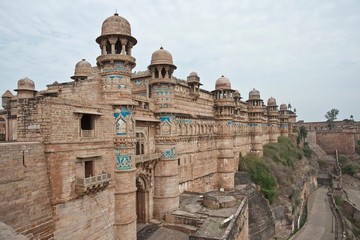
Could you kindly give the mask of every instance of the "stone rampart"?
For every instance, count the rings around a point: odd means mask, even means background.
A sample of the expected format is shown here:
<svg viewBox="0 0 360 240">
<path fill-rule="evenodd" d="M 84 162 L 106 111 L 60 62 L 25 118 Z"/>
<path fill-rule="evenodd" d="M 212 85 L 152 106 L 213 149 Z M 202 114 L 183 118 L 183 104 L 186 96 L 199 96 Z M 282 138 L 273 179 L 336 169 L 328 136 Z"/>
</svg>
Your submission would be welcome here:
<svg viewBox="0 0 360 240">
<path fill-rule="evenodd" d="M 355 140 L 354 135 L 353 133 L 341 132 L 329 132 L 326 131 L 322 132 L 317 132 L 316 135 L 316 141 L 319 146 L 328 154 L 334 154 L 334 150 L 337 149 L 339 154 L 348 154 L 350 155 L 355 153 Z"/>
<path fill-rule="evenodd" d="M 50 198 L 50 187 L 47 172 L 47 166 L 44 151 L 44 146 L 39 143 L 23 143 L 20 142 L 16 143 L 0 143 L 0 166 L 1 170 L 0 181 L 0 221 L 14 228 L 17 232 L 25 235 L 31 238 L 47 239 L 52 237 L 54 230 L 53 213 Z"/>
</svg>

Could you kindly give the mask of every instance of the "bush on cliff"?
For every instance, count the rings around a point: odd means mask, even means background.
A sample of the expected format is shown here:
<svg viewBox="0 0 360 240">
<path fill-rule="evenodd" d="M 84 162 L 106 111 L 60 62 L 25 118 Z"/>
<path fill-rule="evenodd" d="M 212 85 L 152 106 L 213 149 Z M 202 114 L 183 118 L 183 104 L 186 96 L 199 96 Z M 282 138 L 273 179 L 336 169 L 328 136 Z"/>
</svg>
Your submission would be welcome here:
<svg viewBox="0 0 360 240">
<path fill-rule="evenodd" d="M 298 149 L 294 143 L 292 143 L 290 139 L 286 137 L 279 137 L 278 139 L 278 143 L 272 143 L 264 145 L 263 149 L 264 157 L 265 159 L 270 160 L 270 159 L 283 165 L 293 167 L 295 162 L 297 159 L 301 159 L 303 157 L 303 153 L 299 148 Z"/>
<path fill-rule="evenodd" d="M 270 204 L 273 202 L 276 196 L 276 180 L 269 169 L 266 165 L 263 159 L 259 158 L 255 155 L 250 154 L 243 158 L 243 161 L 245 165 L 245 168 L 249 174 L 251 178 L 254 183 L 260 186 L 261 190 L 265 197 L 269 200 Z"/>
</svg>

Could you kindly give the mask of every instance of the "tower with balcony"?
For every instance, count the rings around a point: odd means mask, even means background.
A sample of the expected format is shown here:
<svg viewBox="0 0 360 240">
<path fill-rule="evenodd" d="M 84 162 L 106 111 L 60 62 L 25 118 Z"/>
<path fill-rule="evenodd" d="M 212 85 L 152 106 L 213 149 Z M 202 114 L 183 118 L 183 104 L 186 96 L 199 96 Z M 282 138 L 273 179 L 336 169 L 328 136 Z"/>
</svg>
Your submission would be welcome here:
<svg viewBox="0 0 360 240">
<path fill-rule="evenodd" d="M 260 97 L 260 92 L 254 88 L 254 89 L 249 92 L 249 99 L 247 100 L 248 110 L 248 118 L 250 130 L 251 146 L 251 147 L 250 151 L 261 156 L 263 155 L 263 127 L 265 122 L 263 101 Z"/>
<path fill-rule="evenodd" d="M 162 219 L 166 214 L 178 208 L 179 204 L 179 199 L 178 160 L 176 152 L 177 135 L 178 135 L 176 127 L 176 112 L 174 102 L 174 94 L 176 82 L 172 75 L 176 67 L 173 63 L 172 55 L 162 47 L 152 54 L 150 66 L 148 66 L 151 76 L 149 83 L 150 89 L 150 97 L 155 101 L 155 115 L 159 118 L 161 122 L 155 137 L 156 147 L 156 151 L 162 154 L 155 167 L 154 184 L 154 217 Z"/>
<path fill-rule="evenodd" d="M 112 16 L 107 18 L 102 25 L 101 34 L 96 40 L 100 47 L 101 51 L 101 55 L 97 57 L 97 65 L 100 71 L 100 77 L 102 88 L 102 102 L 111 106 L 113 110 L 114 128 L 114 151 L 115 169 L 114 173 L 115 185 L 115 228 L 119 239 L 136 239 L 136 178 L 135 153 L 135 145 L 136 141 L 135 130 L 135 121 L 133 117 L 133 111 L 135 103 L 132 99 L 131 71 L 135 66 L 135 59 L 131 53 L 132 47 L 138 42 L 131 34 L 131 27 L 128 21 L 116 13 Z"/>
<path fill-rule="evenodd" d="M 277 139 L 280 134 L 279 127 L 279 114 L 278 107 L 276 103 L 276 99 L 272 97 L 268 99 L 267 106 L 267 114 L 268 126 L 269 142 L 272 143 L 276 143 L 277 141 Z"/>
<path fill-rule="evenodd" d="M 234 124 L 233 119 L 235 112 L 235 108 L 234 95 L 235 91 L 231 87 L 231 81 L 226 77 L 222 76 L 215 82 L 215 90 L 213 91 L 214 101 L 214 108 L 218 138 L 216 145 L 218 153 L 217 161 L 218 165 L 218 187 L 227 190 L 231 190 L 234 186 L 234 166 L 233 137 L 233 133 L 232 129 Z"/>
</svg>

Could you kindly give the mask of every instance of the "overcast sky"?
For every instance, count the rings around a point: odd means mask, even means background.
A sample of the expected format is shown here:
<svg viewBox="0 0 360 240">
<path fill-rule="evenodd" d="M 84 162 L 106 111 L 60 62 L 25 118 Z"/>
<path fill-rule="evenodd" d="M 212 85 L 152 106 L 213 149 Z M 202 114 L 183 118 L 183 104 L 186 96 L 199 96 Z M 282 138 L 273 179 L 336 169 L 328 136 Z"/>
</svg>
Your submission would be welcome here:
<svg viewBox="0 0 360 240">
<path fill-rule="evenodd" d="M 162 0 L 158 1 L 140 0 L 47 0 L 12 0 L 0 2 L 0 94 L 17 88 L 17 80 L 28 76 L 35 82 L 37 91 L 45 89 L 47 84 L 71 81 L 75 64 L 83 58 L 96 66 L 96 57 L 100 55 L 100 49 L 95 40 L 100 34 L 102 22 L 108 17 L 114 14 L 115 10 L 130 22 L 132 29 L 132 34 L 138 41 L 132 53 L 137 60 L 136 71 L 146 70 L 150 62 L 151 54 L 161 46 L 172 53 L 176 67 L 175 76 L 184 80 L 193 70 L 199 74 L 204 89 L 213 91 L 216 80 L 223 74 L 230 79 L 233 89 L 239 90 L 244 100 L 248 100 L 248 93 L 253 88 L 259 90 L 266 104 L 268 98 L 275 97 L 278 104 L 289 103 L 296 108 L 299 120 L 312 121 L 323 121 L 325 112 L 336 107 L 340 112 L 338 119 L 342 120 L 353 115 L 355 120 L 360 121 L 360 7 L 360 0 L 213 0 Z"/>
</svg>

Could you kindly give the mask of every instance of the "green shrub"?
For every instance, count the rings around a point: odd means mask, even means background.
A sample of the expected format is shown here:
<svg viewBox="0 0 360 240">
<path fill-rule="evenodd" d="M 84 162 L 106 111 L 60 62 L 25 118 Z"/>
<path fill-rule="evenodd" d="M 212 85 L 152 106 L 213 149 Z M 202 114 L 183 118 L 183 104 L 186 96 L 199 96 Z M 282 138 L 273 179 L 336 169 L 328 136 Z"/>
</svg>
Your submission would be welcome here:
<svg viewBox="0 0 360 240">
<path fill-rule="evenodd" d="M 249 155 L 244 158 L 244 163 L 245 161 L 246 168 L 251 178 L 254 183 L 260 186 L 261 190 L 265 197 L 269 200 L 270 204 L 272 204 L 276 196 L 276 180 L 265 163 L 264 160 L 259 158 L 254 155 Z"/>
<path fill-rule="evenodd" d="M 353 175 L 358 172 L 359 168 L 356 166 L 350 163 L 347 163 L 341 166 L 342 172 L 343 173 L 351 175 Z"/>
<path fill-rule="evenodd" d="M 267 159 L 271 159 L 276 162 L 280 163 L 285 166 L 291 166 L 293 167 L 296 160 L 296 159 L 300 159 L 304 156 L 303 155 L 302 151 L 295 146 L 288 137 L 279 137 L 278 139 L 278 143 L 272 143 L 264 145 L 263 149 L 264 153 L 264 157 Z"/>
</svg>

